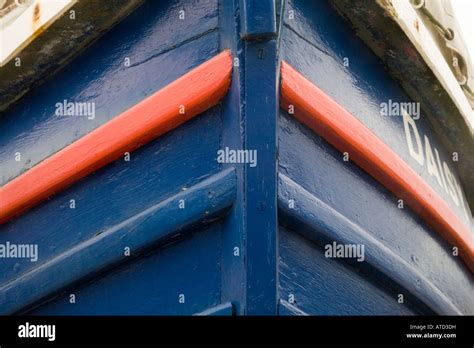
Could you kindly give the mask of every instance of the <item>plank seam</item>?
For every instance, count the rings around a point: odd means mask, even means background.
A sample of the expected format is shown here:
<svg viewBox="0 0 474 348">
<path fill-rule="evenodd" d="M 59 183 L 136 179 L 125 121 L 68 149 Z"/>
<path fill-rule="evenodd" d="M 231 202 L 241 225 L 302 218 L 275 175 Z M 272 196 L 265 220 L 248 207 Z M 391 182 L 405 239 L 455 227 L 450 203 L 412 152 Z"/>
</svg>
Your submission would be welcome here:
<svg viewBox="0 0 474 348">
<path fill-rule="evenodd" d="M 155 93 L 91 132 L 47 158 L 0 188 L 0 224 L 6 222 L 12 218 L 21 214 L 51 196 L 63 190 L 82 178 L 112 162 L 122 156 L 127 152 L 131 152 L 182 124 L 217 104 L 226 93 L 230 84 L 232 68 L 230 52 L 226 50 L 200 65 Z"/>
<path fill-rule="evenodd" d="M 352 161 L 356 163 L 397 197 L 403 199 L 410 208 L 421 217 L 450 244 L 459 248 L 459 254 L 471 272 L 474 272 L 474 235 L 469 229 L 455 214 L 445 201 L 397 154 L 360 121 L 287 63 L 282 61 L 281 76 L 281 96 L 280 105 L 286 111 L 291 104 L 294 109 L 293 116 L 327 141 L 341 152 L 348 152 Z"/>
<path fill-rule="evenodd" d="M 365 252 L 365 262 L 370 268 L 375 270 L 394 283 L 407 291 L 429 308 L 439 314 L 445 314 L 458 315 L 462 313 L 434 284 L 419 271 L 364 229 L 333 208 L 322 201 L 286 176 L 279 173 L 279 190 L 278 201 L 280 221 L 284 223 L 298 233 L 318 244 L 321 242 L 318 237 L 340 243 L 354 243 L 366 245 Z M 294 199 L 297 203 L 294 208 L 289 208 L 288 199 Z"/>
<path fill-rule="evenodd" d="M 104 272 L 104 271 L 136 257 L 179 234 L 189 233 L 193 228 L 210 223 L 222 218 L 234 203 L 236 192 L 236 178 L 234 168 L 229 168 L 204 180 L 184 191 L 180 191 L 176 194 L 119 223 L 105 231 L 90 238 L 21 275 L 0 287 L 0 315 L 13 314 L 22 309 L 49 297 L 63 289 Z M 129 247 L 132 257 L 124 256 L 124 247 Z M 186 201 L 186 209 L 179 209 L 179 203 L 182 199 Z M 50 277 L 59 273 L 60 277 Z"/>
</svg>

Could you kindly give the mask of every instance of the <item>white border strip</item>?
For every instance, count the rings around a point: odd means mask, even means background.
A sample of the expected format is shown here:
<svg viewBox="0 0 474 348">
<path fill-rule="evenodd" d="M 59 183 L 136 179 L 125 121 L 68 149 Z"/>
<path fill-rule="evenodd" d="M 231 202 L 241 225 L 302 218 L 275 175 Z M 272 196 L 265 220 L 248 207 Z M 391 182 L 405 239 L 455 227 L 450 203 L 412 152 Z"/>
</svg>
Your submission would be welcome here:
<svg viewBox="0 0 474 348">
<path fill-rule="evenodd" d="M 428 66 L 433 72 L 442 85 L 454 102 L 464 119 L 472 134 L 474 134 L 474 112 L 452 72 L 430 33 L 417 13 L 408 0 L 391 0 L 392 9 L 396 12 L 392 16 L 419 52 Z M 382 7 L 386 8 L 383 1 L 377 0 Z M 414 26 L 416 22 L 418 29 Z"/>
<path fill-rule="evenodd" d="M 12 22 L 8 24 L 4 27 L 0 27 L 0 67 L 5 65 L 9 61 L 40 34 L 44 30 L 48 27 L 59 17 L 73 5 L 78 1 L 76 0 L 35 0 L 21 15 Z"/>
</svg>

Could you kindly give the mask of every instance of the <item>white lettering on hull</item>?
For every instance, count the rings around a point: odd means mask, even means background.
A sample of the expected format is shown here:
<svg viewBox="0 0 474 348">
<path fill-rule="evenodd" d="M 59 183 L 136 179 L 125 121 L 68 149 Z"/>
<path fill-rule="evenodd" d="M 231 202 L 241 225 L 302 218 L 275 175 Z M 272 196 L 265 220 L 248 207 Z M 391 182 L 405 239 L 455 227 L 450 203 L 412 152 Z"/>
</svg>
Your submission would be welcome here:
<svg viewBox="0 0 474 348">
<path fill-rule="evenodd" d="M 438 150 L 432 147 L 428 135 L 423 136 L 423 142 L 414 120 L 402 107 L 402 111 L 406 140 L 410 156 L 421 166 L 426 166 L 427 170 L 430 175 L 435 177 L 438 183 L 445 191 L 449 195 L 456 206 L 460 205 L 469 221 L 469 214 L 464 200 L 462 191 L 460 186 L 448 165 L 445 161 L 441 162 L 440 159 Z"/>
</svg>

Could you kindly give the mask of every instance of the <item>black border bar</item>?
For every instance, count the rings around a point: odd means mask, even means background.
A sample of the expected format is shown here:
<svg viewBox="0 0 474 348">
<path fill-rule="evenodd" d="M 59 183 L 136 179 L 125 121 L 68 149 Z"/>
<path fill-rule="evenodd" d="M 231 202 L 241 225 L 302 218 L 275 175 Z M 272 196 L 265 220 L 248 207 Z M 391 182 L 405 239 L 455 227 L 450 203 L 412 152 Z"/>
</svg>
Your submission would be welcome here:
<svg viewBox="0 0 474 348">
<path fill-rule="evenodd" d="M 135 346 L 141 344 L 174 344 L 178 343 L 199 344 L 247 343 L 268 344 L 280 343 L 295 344 L 307 343 L 314 344 L 405 344 L 430 347 L 439 345 L 472 347 L 474 340 L 474 316 L 411 317 L 393 316 L 339 317 L 179 317 L 151 317 L 129 316 L 115 317 L 89 316 L 75 317 L 57 317 L 5 316 L 0 318 L 0 348 L 7 348 L 14 345 L 54 346 L 60 344 L 131 344 Z M 19 326 L 28 323 L 32 325 L 55 325 L 55 341 L 50 341 L 46 338 L 18 338 Z M 408 338 L 406 334 L 421 334 L 426 336 L 418 338 Z M 433 338 L 439 335 L 447 334 L 452 337 Z"/>
</svg>

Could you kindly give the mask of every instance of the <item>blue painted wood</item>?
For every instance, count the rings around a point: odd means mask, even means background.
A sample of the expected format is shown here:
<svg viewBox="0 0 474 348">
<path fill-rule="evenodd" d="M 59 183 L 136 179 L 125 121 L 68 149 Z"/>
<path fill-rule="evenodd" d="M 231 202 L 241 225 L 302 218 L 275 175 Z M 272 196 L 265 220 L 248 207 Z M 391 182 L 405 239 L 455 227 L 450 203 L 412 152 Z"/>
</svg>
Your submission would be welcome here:
<svg viewBox="0 0 474 348">
<path fill-rule="evenodd" d="M 240 17 L 241 23 L 241 38 L 248 40 L 261 40 L 271 38 L 276 36 L 276 25 L 275 0 L 240 0 L 240 9 L 241 13 Z"/>
<path fill-rule="evenodd" d="M 186 1 L 181 3 L 187 10 L 186 24 L 177 20 L 181 6 L 160 2 L 147 3 L 86 50 L 62 71 L 24 98 L 22 102 L 2 117 L 2 130 L 0 134 L 0 162 L 2 176 L 12 177 L 133 105 L 219 52 L 219 36 L 217 32 L 217 2 Z M 215 158 L 219 146 L 221 127 L 220 111 L 217 107 L 133 153 L 130 162 L 118 161 L 92 175 L 10 223 L 0 226 L 0 242 L 39 244 L 40 262 L 44 262 L 154 204 L 177 189 L 186 187 L 219 170 Z M 96 116 L 94 120 L 66 117 L 59 118 L 54 115 L 54 104 L 64 99 L 75 101 L 92 101 L 96 103 Z M 0 284 L 15 278 L 32 268 L 35 264 L 23 259 L 7 259 L 0 261 Z M 22 162 L 14 162 L 15 151 L 22 152 Z M 130 56 L 131 67 L 125 67 L 123 60 Z M 76 209 L 69 209 L 70 199 L 75 199 Z"/>
<path fill-rule="evenodd" d="M 219 170 L 215 159 L 220 137 L 220 122 L 219 109 L 215 108 L 168 134 L 136 151 L 132 154 L 130 162 L 119 160 L 87 177 L 70 188 L 31 210 L 26 214 L 0 227 L 0 242 L 39 244 L 39 263 L 45 262 L 96 235 L 156 204 L 179 190 L 184 190 Z M 15 278 L 36 266 L 27 259 L 3 259 L 0 263 L 0 284 Z M 70 209 L 70 199 L 75 199 L 75 209 Z"/>
<path fill-rule="evenodd" d="M 233 315 L 234 310 L 232 304 L 230 303 L 224 303 L 219 305 L 205 310 L 195 315 L 200 316 L 229 316 Z"/>
<path fill-rule="evenodd" d="M 341 244 L 355 244 L 364 245 L 365 253 L 365 262 L 358 262 L 353 259 L 343 259 L 360 272 L 364 272 L 368 281 L 374 281 L 384 285 L 379 287 L 391 292 L 394 299 L 399 293 L 404 294 L 405 299 L 420 307 L 420 312 L 433 311 L 439 314 L 460 314 L 461 312 L 446 296 L 412 265 L 407 262 L 362 228 L 320 200 L 287 177 L 280 173 L 279 180 L 279 200 L 280 218 L 282 223 L 313 241 L 321 247 L 334 242 Z M 295 201 L 294 208 L 289 205 L 290 199 Z"/>
<path fill-rule="evenodd" d="M 85 51 L 65 69 L 24 98 L 23 102 L 4 115 L 5 125 L 0 133 L 5 151 L 0 154 L 2 175 L 11 169 L 8 179 L 113 117 L 219 52 L 219 34 L 217 30 L 217 1 L 185 1 L 186 23 L 177 21 L 181 6 L 166 2 L 150 2 L 133 14 Z M 17 219 L 0 227 L 0 242 L 38 244 L 40 261 L 36 264 L 24 259 L 2 259 L 0 263 L 0 284 L 5 285 L 41 265 L 69 251 L 172 195 L 178 190 L 185 190 L 221 170 L 215 159 L 223 129 L 219 105 L 133 153 L 130 162 L 119 160 L 93 174 Z M 221 253 L 221 227 L 216 225 L 214 234 L 195 238 L 189 243 L 177 244 L 173 251 L 127 264 L 123 271 L 83 289 L 78 296 L 89 299 L 80 306 L 70 307 L 67 299 L 59 299 L 41 313 L 138 314 L 192 314 L 218 304 L 220 300 L 219 260 Z M 93 120 L 54 117 L 54 103 L 66 98 L 72 101 L 95 101 L 97 117 Z M 17 149 L 22 152 L 21 168 L 11 164 L 11 152 Z M 192 297 L 187 305 L 177 306 L 178 291 L 188 294 Z M 57 273 L 50 273 L 40 284 L 56 281 Z M 148 286 L 155 277 L 170 286 Z M 137 287 L 134 291 L 128 290 L 131 278 Z M 21 307 L 28 303 L 20 297 L 16 306 Z M 125 57 L 130 57 L 131 67 L 124 67 Z M 75 200 L 76 209 L 69 209 L 70 198 Z M 99 265 L 103 261 L 92 256 L 91 260 Z M 177 273 L 186 275 L 172 282 Z M 76 271 L 81 272 L 81 264 L 77 262 Z M 155 267 L 164 264 L 170 265 L 165 269 Z M 157 296 L 161 292 L 167 296 Z"/>
<path fill-rule="evenodd" d="M 279 148 L 280 160 L 280 173 L 288 177 L 309 193 L 356 225 L 360 226 L 366 232 L 416 270 L 437 288 L 463 313 L 469 313 L 473 311 L 470 295 L 472 291 L 472 280 L 468 270 L 460 260 L 451 256 L 451 247 L 435 233 L 428 228 L 425 223 L 414 214 L 404 209 L 398 209 L 391 198 L 391 194 L 354 164 L 342 162 L 341 154 L 331 146 L 289 116 L 282 114 L 280 118 Z M 392 277 L 405 277 L 405 269 L 399 267 L 392 272 Z M 344 233 L 342 225 L 340 228 L 334 227 L 334 233 Z M 316 219 L 318 211 L 310 214 Z M 300 203 L 297 199 L 295 203 L 297 208 Z"/>
<path fill-rule="evenodd" d="M 246 289 L 245 254 L 245 227 L 243 223 L 245 219 L 245 200 L 244 193 L 245 181 L 244 164 L 236 163 L 221 163 L 222 168 L 235 167 L 237 189 L 235 202 L 229 213 L 228 217 L 223 223 L 224 229 L 222 245 L 221 278 L 221 303 L 232 302 L 237 316 L 245 313 L 246 302 L 245 293 Z M 220 145 L 220 149 L 230 148 L 235 150 L 244 148 L 244 140 L 242 134 L 242 125 L 244 121 L 241 106 L 244 101 L 243 88 L 245 61 L 242 56 L 242 43 L 239 39 L 239 28 L 235 15 L 238 10 L 238 0 L 220 0 L 219 5 L 220 11 L 219 15 L 220 39 L 221 49 L 230 49 L 233 60 L 233 66 L 231 86 L 223 102 L 221 114 L 222 120 L 222 133 Z"/>
<path fill-rule="evenodd" d="M 438 312 L 454 313 L 446 303 L 450 303 L 462 313 L 474 313 L 474 307 L 471 299 L 474 286 L 472 275 L 458 257 L 452 255 L 451 247 L 408 208 L 398 209 L 397 198 L 351 162 L 344 162 L 341 154 L 321 138 L 282 111 L 279 120 L 279 171 L 330 208 L 335 210 L 367 233 L 404 262 L 396 262 L 391 277 L 399 279 L 406 277 L 404 263 L 424 277 L 440 294 L 428 301 L 431 309 Z M 395 151 L 452 206 L 454 211 L 468 226 L 472 226 L 460 208 L 456 206 L 434 178 L 409 155 L 405 138 L 403 123 L 401 117 L 383 117 L 380 113 L 380 103 L 389 101 L 411 101 L 396 82 L 390 77 L 381 63 L 356 36 L 347 24 L 326 1 L 312 2 L 293 0 L 287 2 L 284 14 L 285 23 L 281 35 L 281 54 L 284 59 L 359 119 Z M 441 157 L 450 164 L 450 157 L 446 152 L 421 111 L 421 118 L 416 122 L 420 133 L 428 135 L 432 146 L 437 148 Z M 422 293 L 417 276 L 411 280 L 413 295 L 426 302 L 426 296 L 432 296 L 432 290 Z M 349 66 L 344 66 L 344 58 L 349 58 Z M 315 212 L 307 211 L 308 215 L 317 216 Z M 350 297 L 340 300 L 348 302 L 352 301 Z M 335 233 L 341 234 L 338 228 L 334 228 Z"/>
<path fill-rule="evenodd" d="M 246 225 L 247 299 L 246 315 L 277 315 L 277 271 L 276 267 L 277 253 L 276 231 L 277 227 L 277 209 L 276 198 L 277 184 L 276 117 L 279 108 L 278 95 L 278 61 L 276 49 L 277 44 L 275 40 L 269 40 L 264 42 L 245 42 L 245 80 L 244 84 L 245 102 L 244 108 L 245 126 L 245 148 L 249 150 L 255 150 L 257 154 L 257 165 L 253 168 L 247 165 L 245 169 Z"/>
<path fill-rule="evenodd" d="M 187 234 L 185 239 L 171 241 L 165 245 L 100 275 L 88 282 L 82 282 L 68 289 L 51 301 L 23 314 L 32 315 L 190 315 L 220 304 L 220 269 L 219 265 L 222 234 L 222 227 L 220 223 L 210 224 L 207 228 L 200 228 Z M 70 304 L 70 293 L 75 295 L 76 303 Z M 180 303 L 180 295 L 184 295 L 184 303 Z"/>
<path fill-rule="evenodd" d="M 294 307 L 310 315 L 407 315 L 418 314 L 413 307 L 398 304 L 394 293 L 387 293 L 376 284 L 369 282 L 367 278 L 340 262 L 335 262 L 324 257 L 324 251 L 301 236 L 280 226 L 279 233 L 280 257 L 279 265 L 280 279 L 280 295 L 282 299 L 289 300 L 290 294 L 294 296 Z"/>
<path fill-rule="evenodd" d="M 218 15 L 217 0 L 204 1 L 184 0 L 178 4 L 167 1 L 148 1 L 89 48 L 85 50 L 60 72 L 26 95 L 19 104 L 0 115 L 2 129 L 0 136 L 0 186 L 36 164 L 124 111 L 205 61 L 219 52 Z M 55 104 L 66 99 L 71 102 L 95 102 L 95 118 L 90 120 L 83 117 L 59 117 L 55 115 Z M 15 152 L 21 152 L 21 161 L 15 161 Z M 181 9 L 185 11 L 185 20 L 179 19 Z M 131 66 L 124 65 L 127 57 Z"/>
<path fill-rule="evenodd" d="M 272 1 L 185 0 L 181 1 L 149 1 L 42 85 L 29 93 L 21 102 L 0 116 L 0 185 L 100 125 L 224 49 L 230 48 L 234 59 L 232 86 L 221 104 L 133 153 L 130 162 L 119 160 L 93 174 L 20 217 L 0 227 L 0 243 L 33 243 L 39 245 L 39 263 L 23 259 L 0 259 L 0 311 L 33 314 L 191 314 L 199 313 L 272 314 L 377 314 L 474 313 L 472 276 L 458 259 L 451 256 L 449 245 L 408 209 L 397 209 L 397 199 L 354 164 L 343 162 L 339 152 L 282 111 L 278 111 L 279 57 L 286 60 L 378 134 L 435 189 L 438 182 L 408 156 L 401 119 L 380 117 L 380 101 L 410 101 L 376 59 L 326 1 L 309 2 L 300 0 L 281 2 L 283 26 L 281 37 L 275 37 L 275 6 Z M 325 258 L 320 245 L 328 240 L 365 242 L 368 260 L 363 266 Z M 96 116 L 93 120 L 54 117 L 54 104 L 63 100 L 96 102 Z M 216 162 L 217 151 L 222 148 L 257 150 L 257 166 Z M 430 139 L 445 160 L 450 159 L 423 116 L 416 124 Z M 121 254 L 125 241 L 144 251 L 122 263 Z M 210 181 L 222 195 L 209 197 L 202 183 Z M 177 197 L 187 197 L 185 210 L 175 210 Z M 395 302 L 398 291 L 407 292 L 405 306 Z M 280 174 L 278 226 L 277 221 L 277 169 Z M 205 226 L 198 223 L 205 214 L 212 217 Z M 289 198 L 295 198 L 296 209 L 288 209 Z M 22 152 L 22 161 L 14 162 L 14 153 Z M 76 294 L 76 304 L 69 303 L 70 293 Z M 75 199 L 76 209 L 69 209 L 69 199 Z M 138 225 L 137 220 L 148 212 L 150 216 Z M 130 68 L 123 65 L 126 57 L 130 57 Z M 185 294 L 185 303 L 179 303 L 179 294 Z M 345 57 L 349 58 L 349 68 L 342 64 Z M 295 295 L 295 302 L 289 303 L 289 294 Z M 443 190 L 439 192 L 446 200 L 450 199 Z M 454 210 L 465 219 L 459 207 Z M 225 206 L 225 217 L 218 212 Z"/>
<path fill-rule="evenodd" d="M 231 206 L 235 198 L 236 185 L 235 180 L 235 173 L 231 168 L 205 180 L 155 205 L 109 229 L 77 245 L 47 262 L 36 267 L 20 277 L 0 288 L 0 314 L 11 314 L 26 306 L 36 302 L 86 277 L 90 277 L 120 262 L 124 262 L 128 256 L 124 255 L 124 250 L 128 247 L 131 255 L 137 256 L 153 247 L 157 243 L 162 243 L 168 239 L 182 234 L 191 226 L 212 221 L 217 218 Z M 186 208 L 182 209 L 179 205 L 181 200 L 185 202 Z M 51 278 L 56 274 L 63 274 L 60 277 Z"/>
<path fill-rule="evenodd" d="M 0 132 L 5 139 L 1 165 L 3 179 L 8 180 L 124 110 L 219 52 L 221 47 L 227 49 L 224 32 L 218 33 L 217 1 L 190 1 L 177 4 L 169 2 L 149 2 L 85 51 L 66 68 L 46 82 L 43 88 L 34 90 L 4 117 L 8 126 Z M 185 190 L 221 170 L 233 169 L 233 165 L 221 165 L 216 162 L 216 152 L 225 145 L 244 144 L 240 129 L 240 110 L 233 107 L 241 103 L 216 107 L 168 134 L 133 153 L 130 162 L 118 161 L 98 171 L 24 215 L 0 227 L 0 242 L 39 244 L 39 260 L 36 264 L 24 259 L 2 259 L 0 263 L 0 284 L 4 286 L 42 265 L 118 225 L 181 189 Z M 232 301 L 238 308 L 245 296 L 244 245 L 243 165 L 237 165 L 235 170 L 239 181 L 238 201 L 223 224 L 215 227 L 219 237 L 209 237 L 208 245 L 203 241 L 179 244 L 175 247 L 196 267 L 181 282 L 181 290 L 194 295 L 193 306 L 167 306 L 165 301 L 151 296 L 145 279 L 157 277 L 171 285 L 177 273 L 187 274 L 183 265 L 178 273 L 164 270 L 156 273 L 152 266 L 158 262 L 171 264 L 172 260 L 162 256 L 126 263 L 122 271 L 74 288 L 80 297 L 89 299 L 80 306 L 70 307 L 67 297 L 58 298 L 36 313 L 149 314 L 195 313 L 219 303 Z M 66 99 L 73 101 L 93 101 L 97 104 L 95 120 L 59 119 L 53 115 L 54 101 Z M 131 291 L 128 295 L 119 291 L 132 279 L 143 291 Z M 11 152 L 17 149 L 22 152 L 22 162 L 11 166 Z M 235 25 L 227 41 L 237 43 L 239 28 Z M 235 79 L 237 84 L 232 98 L 240 98 L 240 83 Z M 160 290 L 176 295 L 177 290 L 170 286 Z M 234 246 L 241 246 L 240 257 L 234 257 Z M 123 67 L 125 57 L 130 57 L 131 67 Z M 75 199 L 76 209 L 69 209 L 69 199 Z M 178 21 L 182 8 L 185 12 L 185 22 Z M 150 297 L 159 307 L 147 306 Z M 177 254 L 169 252 L 167 257 L 174 257 L 179 265 Z M 46 276 L 54 283 L 56 275 L 52 273 Z M 19 308 L 27 304 L 26 297 L 24 302 L 18 301 Z M 90 259 L 99 267 L 102 260 Z M 76 271 L 85 271 L 78 262 Z M 205 286 L 194 286 L 199 279 Z M 115 301 L 124 303 L 113 307 Z M 104 298 L 104 292 L 112 295 Z"/>
<path fill-rule="evenodd" d="M 382 60 L 390 72 L 401 85 L 423 105 L 423 111 L 427 112 L 433 127 L 440 136 L 442 142 L 446 147 L 448 153 L 457 152 L 461 155 L 462 159 L 455 163 L 463 182 L 467 184 L 463 188 L 472 209 L 474 205 L 474 185 L 470 185 L 474 180 L 474 157 L 469 155 L 474 147 L 474 138 L 466 122 L 460 118 L 458 109 L 451 98 L 429 68 L 411 41 L 407 40 L 401 29 L 395 21 L 388 21 L 384 14 L 384 9 L 376 3 L 362 0 L 330 0 L 331 4 L 341 12 L 345 18 L 358 28 L 363 28 L 364 34 L 364 42 L 367 42 Z"/>
<path fill-rule="evenodd" d="M 421 166 L 409 153 L 404 128 L 402 116 L 381 116 L 381 103 L 396 102 L 413 102 L 393 78 L 392 79 L 381 62 L 352 31 L 347 23 L 337 13 L 326 0 L 312 2 L 303 0 L 288 0 L 285 11 L 281 56 L 291 65 L 356 117 L 386 143 L 430 185 L 448 204 L 463 222 L 474 230 L 473 223 L 461 205 L 456 205 L 450 195 L 438 182 L 435 176 L 430 175 L 425 165 Z M 441 162 L 445 161 L 449 166 L 458 183 L 461 183 L 450 154 L 445 149 L 424 113 L 420 109 L 420 119 L 415 121 L 424 146 L 424 135 L 428 135 L 431 147 L 438 150 Z"/>
</svg>

